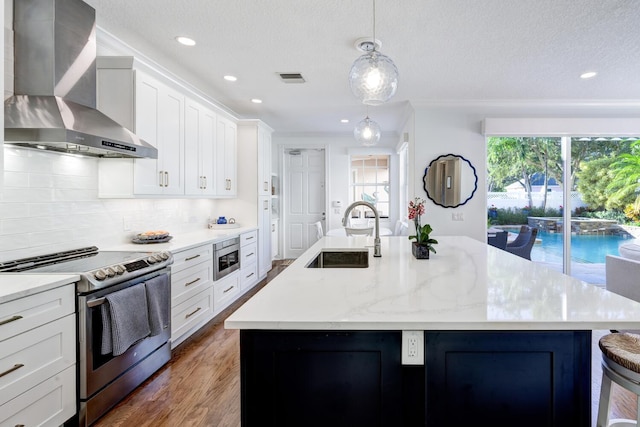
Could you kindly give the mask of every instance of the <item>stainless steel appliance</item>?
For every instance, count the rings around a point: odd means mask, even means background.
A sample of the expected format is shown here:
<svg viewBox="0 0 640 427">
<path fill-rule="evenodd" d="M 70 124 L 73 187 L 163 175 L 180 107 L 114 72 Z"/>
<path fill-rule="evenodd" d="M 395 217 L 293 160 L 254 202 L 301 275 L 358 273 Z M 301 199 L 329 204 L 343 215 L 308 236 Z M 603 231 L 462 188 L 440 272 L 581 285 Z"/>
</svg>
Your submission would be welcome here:
<svg viewBox="0 0 640 427">
<path fill-rule="evenodd" d="M 218 280 L 236 270 L 240 269 L 240 240 L 238 236 L 237 238 L 228 239 L 218 243 L 214 244 L 214 272 L 213 274 L 214 280 Z"/>
<path fill-rule="evenodd" d="M 80 426 L 89 426 L 170 359 L 170 314 L 165 328 L 157 335 L 147 337 L 133 344 L 123 353 L 117 356 L 112 353 L 102 354 L 101 348 L 103 329 L 101 306 L 109 294 L 164 275 L 170 280 L 170 265 L 174 262 L 170 252 L 133 252 L 99 251 L 97 247 L 88 247 L 53 254 L 15 260 L 0 263 L 0 272 L 57 273 L 80 274 L 80 280 L 77 284 L 78 365 L 78 376 L 79 380 L 77 421 Z M 165 309 L 170 313 L 170 295 L 167 295 Z"/>
<path fill-rule="evenodd" d="M 14 23 L 13 28 L 15 36 L 14 89 L 15 95 L 5 100 L 5 143 L 41 149 L 100 157 L 157 158 L 156 148 L 96 109 L 96 64 L 95 9 L 80 0 L 14 0 Z"/>
</svg>

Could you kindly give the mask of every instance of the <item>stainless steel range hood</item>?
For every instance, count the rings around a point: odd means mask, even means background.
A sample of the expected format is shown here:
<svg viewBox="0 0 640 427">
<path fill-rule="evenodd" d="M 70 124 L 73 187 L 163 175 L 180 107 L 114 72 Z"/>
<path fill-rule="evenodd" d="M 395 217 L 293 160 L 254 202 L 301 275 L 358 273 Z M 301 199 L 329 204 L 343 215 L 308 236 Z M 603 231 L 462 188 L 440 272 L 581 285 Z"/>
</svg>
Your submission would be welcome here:
<svg viewBox="0 0 640 427">
<path fill-rule="evenodd" d="M 96 68 L 95 9 L 80 0 L 14 0 L 15 70 L 14 95 L 5 101 L 5 143 L 22 146 L 97 157 L 157 158 L 157 149 L 96 109 Z"/>
</svg>

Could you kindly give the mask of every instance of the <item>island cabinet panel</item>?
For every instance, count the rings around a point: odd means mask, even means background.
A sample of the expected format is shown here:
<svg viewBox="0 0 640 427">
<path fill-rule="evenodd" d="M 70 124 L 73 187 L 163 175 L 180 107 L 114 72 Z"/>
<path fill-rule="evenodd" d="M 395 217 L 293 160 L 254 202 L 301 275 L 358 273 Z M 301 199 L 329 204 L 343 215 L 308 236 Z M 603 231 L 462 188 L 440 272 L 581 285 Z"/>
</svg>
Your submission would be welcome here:
<svg viewBox="0 0 640 427">
<path fill-rule="evenodd" d="M 403 370 L 400 351 L 401 332 L 361 332 L 269 331 L 241 330 L 242 427 L 261 426 L 332 426 L 396 426 L 405 424 L 403 418 L 402 382 Z"/>
<path fill-rule="evenodd" d="M 480 425 L 531 427 L 556 426 L 590 426 L 591 342 L 591 331 L 515 332 L 468 332 L 429 332 L 425 333 L 426 377 L 426 418 L 428 426 L 468 426 L 472 420 Z"/>
</svg>

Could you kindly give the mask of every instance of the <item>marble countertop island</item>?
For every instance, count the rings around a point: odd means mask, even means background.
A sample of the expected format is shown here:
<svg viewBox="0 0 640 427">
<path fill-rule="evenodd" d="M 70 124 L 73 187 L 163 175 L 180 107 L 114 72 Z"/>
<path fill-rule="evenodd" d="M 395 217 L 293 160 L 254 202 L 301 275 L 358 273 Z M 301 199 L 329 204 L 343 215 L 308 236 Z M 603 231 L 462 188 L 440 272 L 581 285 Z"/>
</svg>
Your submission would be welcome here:
<svg viewBox="0 0 640 427">
<path fill-rule="evenodd" d="M 411 253 L 411 242 L 405 237 L 387 237 L 382 239 L 382 258 L 373 258 L 373 237 L 325 237 L 314 245 L 225 321 L 225 327 L 231 329 L 314 330 L 573 330 L 640 329 L 640 303 L 633 301 L 467 237 L 438 237 L 437 253 L 428 260 L 416 260 Z M 369 268 L 334 269 L 305 268 L 322 249 L 363 248 L 369 248 Z"/>
</svg>

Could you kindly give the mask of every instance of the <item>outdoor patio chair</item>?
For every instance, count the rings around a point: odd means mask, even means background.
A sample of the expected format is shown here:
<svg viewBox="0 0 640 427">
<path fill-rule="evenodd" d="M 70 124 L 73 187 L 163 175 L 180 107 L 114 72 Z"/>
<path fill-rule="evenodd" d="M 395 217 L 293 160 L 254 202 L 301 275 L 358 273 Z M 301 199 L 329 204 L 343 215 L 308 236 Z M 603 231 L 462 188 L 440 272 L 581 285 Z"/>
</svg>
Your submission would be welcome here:
<svg viewBox="0 0 640 427">
<path fill-rule="evenodd" d="M 531 260 L 530 254 L 535 241 L 537 235 L 538 229 L 534 227 L 522 226 L 520 232 L 514 241 L 506 245 L 506 251 L 512 253 L 528 260 Z"/>
<path fill-rule="evenodd" d="M 490 245 L 498 248 L 503 250 L 506 249 L 507 243 L 508 231 L 499 231 L 494 233 L 488 233 L 487 242 Z"/>
</svg>

